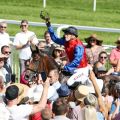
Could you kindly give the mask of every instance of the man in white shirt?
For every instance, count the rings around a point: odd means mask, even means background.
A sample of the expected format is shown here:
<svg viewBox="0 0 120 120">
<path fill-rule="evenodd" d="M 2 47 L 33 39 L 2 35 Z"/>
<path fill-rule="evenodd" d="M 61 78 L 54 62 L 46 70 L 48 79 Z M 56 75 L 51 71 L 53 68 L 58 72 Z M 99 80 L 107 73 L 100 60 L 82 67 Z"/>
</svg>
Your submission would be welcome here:
<svg viewBox="0 0 120 120">
<path fill-rule="evenodd" d="M 21 73 L 25 70 L 25 66 L 24 64 L 25 60 L 27 60 L 31 58 L 31 52 L 30 45 L 33 44 L 31 45 L 36 45 L 38 43 L 38 39 L 36 37 L 35 33 L 31 31 L 28 30 L 28 21 L 26 20 L 22 20 L 21 22 L 20 29 L 21 27 L 21 32 L 17 33 L 15 37 L 13 45 L 15 46 L 17 50 L 19 50 L 20 67 L 20 73 Z"/>
<path fill-rule="evenodd" d="M 10 113 L 9 112 L 7 109 L 3 100 L 4 99 L 1 95 L 0 98 L 0 120 L 9 120 Z"/>
<path fill-rule="evenodd" d="M 9 34 L 7 32 L 6 34 L 7 23 L 3 21 L 4 22 L 0 22 L 0 48 L 1 50 L 1 46 L 6 45 L 10 45 L 11 41 L 10 40 Z"/>
<path fill-rule="evenodd" d="M 29 120 L 29 116 L 38 112 L 39 112 L 45 108 L 47 101 L 47 97 L 49 85 L 49 78 L 44 82 L 44 86 L 41 99 L 40 100 L 38 103 L 38 104 L 31 105 L 29 104 L 22 104 L 17 106 L 18 102 L 19 89 L 16 85 L 12 85 L 7 88 L 5 94 L 5 96 L 7 100 L 7 108 L 10 113 L 10 119 L 8 120 Z"/>
<path fill-rule="evenodd" d="M 9 82 L 13 79 L 13 76 L 15 77 L 15 73 L 14 75 L 12 73 L 11 62 L 10 58 L 11 50 L 9 46 L 5 45 L 1 47 L 1 53 L 6 56 L 4 60 L 4 66 L 3 67 L 5 68 L 6 72 L 7 72 L 5 78 L 6 76 L 6 81 Z M 12 80 L 15 81 L 15 80 L 16 79 Z"/>
<path fill-rule="evenodd" d="M 57 69 L 54 69 L 50 70 L 48 77 L 50 78 L 50 85 L 52 86 L 57 90 L 60 88 L 61 84 L 59 81 L 59 71 Z"/>
</svg>

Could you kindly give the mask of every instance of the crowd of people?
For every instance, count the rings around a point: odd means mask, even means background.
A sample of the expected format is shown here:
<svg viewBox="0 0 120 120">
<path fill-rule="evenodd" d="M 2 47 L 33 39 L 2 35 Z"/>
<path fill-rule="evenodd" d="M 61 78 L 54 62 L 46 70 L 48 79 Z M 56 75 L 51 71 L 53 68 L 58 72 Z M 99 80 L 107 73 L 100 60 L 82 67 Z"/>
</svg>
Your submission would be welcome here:
<svg viewBox="0 0 120 120">
<path fill-rule="evenodd" d="M 43 33 L 45 41 L 39 41 L 36 36 L 34 32 L 29 31 L 29 24 L 27 20 L 21 20 L 20 27 L 21 31 L 16 34 L 13 42 L 10 41 L 10 37 L 6 30 L 7 28 L 7 23 L 4 21 L 0 22 L 0 88 L 0 120 L 120 120 L 120 37 L 115 41 L 116 47 L 111 50 L 109 55 L 105 50 L 102 45 L 103 40 L 99 39 L 96 34 L 93 34 L 84 39 L 87 44 L 85 46 L 78 37 L 78 32 L 75 27 L 71 26 L 63 30 L 63 37 L 59 38 L 54 31 L 51 25 L 50 21 L 46 21 L 47 30 Z M 13 52 L 11 46 L 18 50 L 19 54 L 20 82 L 16 82 L 16 75 L 12 72 L 11 57 L 11 52 Z M 107 68 L 109 63 L 111 67 Z M 12 63 L 16 61 L 13 60 Z"/>
</svg>

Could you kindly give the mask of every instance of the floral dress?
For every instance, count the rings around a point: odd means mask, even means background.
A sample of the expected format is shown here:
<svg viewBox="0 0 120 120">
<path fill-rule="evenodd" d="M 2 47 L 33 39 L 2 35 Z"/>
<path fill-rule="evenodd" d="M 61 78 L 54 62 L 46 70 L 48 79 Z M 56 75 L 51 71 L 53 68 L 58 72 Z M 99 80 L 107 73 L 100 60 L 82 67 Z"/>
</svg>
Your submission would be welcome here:
<svg viewBox="0 0 120 120">
<path fill-rule="evenodd" d="M 87 58 L 89 64 L 93 65 L 98 61 L 99 53 L 103 51 L 105 51 L 103 47 L 102 46 L 98 46 L 96 50 L 94 50 L 94 52 L 90 49 L 92 48 L 86 48 L 86 52 Z"/>
</svg>

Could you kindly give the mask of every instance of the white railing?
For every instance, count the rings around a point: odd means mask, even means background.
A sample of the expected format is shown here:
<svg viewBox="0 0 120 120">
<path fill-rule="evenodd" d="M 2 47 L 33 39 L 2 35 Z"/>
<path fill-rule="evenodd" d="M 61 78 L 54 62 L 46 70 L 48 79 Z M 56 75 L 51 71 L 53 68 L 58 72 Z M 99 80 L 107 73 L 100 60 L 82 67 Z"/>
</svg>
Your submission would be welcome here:
<svg viewBox="0 0 120 120">
<path fill-rule="evenodd" d="M 98 27 L 88 26 L 84 26 L 72 25 L 73 26 L 74 26 L 79 30 L 83 30 L 96 31 L 107 32 L 111 32 L 120 33 L 120 29 L 112 28 L 106 28 Z M 19 25 L 21 21 L 13 20 L 0 19 L 0 21 L 5 21 L 9 24 L 18 24 Z M 29 22 L 29 25 L 34 26 L 46 26 L 46 24 L 41 22 Z M 56 27 L 65 26 L 68 24 L 52 24 L 53 27 Z M 72 26 L 71 25 L 67 25 L 69 26 Z"/>
<path fill-rule="evenodd" d="M 85 26 L 81 26 L 73 25 L 71 26 L 74 26 L 79 30 L 84 30 L 93 31 L 108 32 L 120 33 L 120 29 L 112 28 L 105 28 L 99 27 Z M 52 24 L 52 26 L 57 28 L 57 35 L 60 36 L 60 32 L 62 29 L 72 25 L 63 24 Z M 9 24 L 14 24 L 19 25 L 21 21 L 13 20 L 0 19 L 0 21 L 5 21 Z M 46 24 L 41 22 L 29 22 L 29 25 L 34 26 L 41 26 L 46 27 Z M 113 48 L 116 46 L 108 45 L 102 45 L 106 48 L 104 49 Z M 13 40 L 14 36 L 11 36 L 11 40 Z"/>
</svg>

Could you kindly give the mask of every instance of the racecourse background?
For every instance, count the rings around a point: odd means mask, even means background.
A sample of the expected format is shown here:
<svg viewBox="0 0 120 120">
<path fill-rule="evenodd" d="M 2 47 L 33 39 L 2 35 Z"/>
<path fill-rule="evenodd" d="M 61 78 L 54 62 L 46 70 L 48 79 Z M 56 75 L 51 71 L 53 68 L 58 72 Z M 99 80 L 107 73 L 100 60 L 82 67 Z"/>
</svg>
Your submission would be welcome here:
<svg viewBox="0 0 120 120">
<path fill-rule="evenodd" d="M 74 25 L 103 27 L 112 28 L 119 28 L 120 18 L 120 14 L 119 16 L 120 10 L 120 0 L 97 0 L 97 8 L 96 12 L 93 12 L 92 8 L 93 6 L 93 0 L 67 0 L 60 0 L 62 1 L 55 0 L 49 1 L 51 0 L 45 0 L 47 1 L 47 5 L 46 10 L 49 11 L 52 23 L 63 24 L 67 24 Z M 40 10 L 43 10 L 43 0 L 25 0 L 27 1 L 21 0 L 0 0 L 0 18 L 3 19 L 10 19 L 19 20 L 26 19 L 29 21 L 39 22 L 43 22 L 39 17 Z M 92 33 L 94 32 L 97 33 L 101 40 L 102 39 L 104 42 L 104 44 L 114 44 L 114 41 L 118 38 L 119 34 L 117 33 L 109 33 L 90 31 L 79 31 L 79 36 L 84 42 L 84 38 L 88 36 Z M 8 31 L 10 35 L 10 36 L 14 36 L 19 30 L 19 26 L 13 25 L 9 25 L 8 27 Z M 40 27 L 31 27 L 30 29 L 36 33 L 38 37 L 39 38 L 43 37 L 43 33 L 45 29 L 44 29 Z"/>
</svg>

